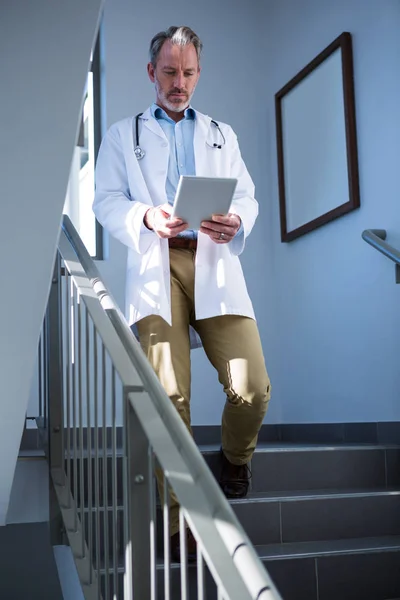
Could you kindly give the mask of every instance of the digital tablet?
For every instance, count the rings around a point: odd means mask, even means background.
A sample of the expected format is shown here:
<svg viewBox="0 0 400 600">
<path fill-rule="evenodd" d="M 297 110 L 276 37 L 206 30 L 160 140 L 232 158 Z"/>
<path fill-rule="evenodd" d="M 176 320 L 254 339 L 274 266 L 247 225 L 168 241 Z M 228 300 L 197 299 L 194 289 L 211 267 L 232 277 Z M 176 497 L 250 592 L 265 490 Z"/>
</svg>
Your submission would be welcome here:
<svg viewBox="0 0 400 600">
<path fill-rule="evenodd" d="M 233 178 L 199 177 L 195 176 L 181 176 L 178 184 L 173 206 L 172 216 L 180 218 L 188 223 L 190 229 L 198 230 L 202 221 L 207 220 L 211 220 L 212 214 L 220 214 L 224 215 L 229 213 L 231 204 L 237 183 L 237 179 Z"/>
</svg>

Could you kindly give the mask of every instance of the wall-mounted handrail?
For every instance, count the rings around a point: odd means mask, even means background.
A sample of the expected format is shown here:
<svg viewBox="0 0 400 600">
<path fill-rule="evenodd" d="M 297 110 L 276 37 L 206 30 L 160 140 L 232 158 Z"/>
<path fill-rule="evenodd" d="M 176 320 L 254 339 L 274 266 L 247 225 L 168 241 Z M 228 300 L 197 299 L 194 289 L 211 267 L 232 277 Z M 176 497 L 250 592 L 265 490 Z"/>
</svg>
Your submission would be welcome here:
<svg viewBox="0 0 400 600">
<path fill-rule="evenodd" d="M 363 240 L 365 241 L 381 253 L 395 263 L 395 279 L 397 284 L 400 284 L 400 251 L 395 248 L 386 242 L 387 232 L 383 229 L 368 229 L 363 231 L 362 236 Z"/>
<path fill-rule="evenodd" d="M 387 236 L 386 230 L 380 229 L 368 229 L 362 232 L 362 238 L 369 244 L 387 257 L 398 265 L 400 265 L 400 251 L 396 249 L 385 241 Z"/>
</svg>

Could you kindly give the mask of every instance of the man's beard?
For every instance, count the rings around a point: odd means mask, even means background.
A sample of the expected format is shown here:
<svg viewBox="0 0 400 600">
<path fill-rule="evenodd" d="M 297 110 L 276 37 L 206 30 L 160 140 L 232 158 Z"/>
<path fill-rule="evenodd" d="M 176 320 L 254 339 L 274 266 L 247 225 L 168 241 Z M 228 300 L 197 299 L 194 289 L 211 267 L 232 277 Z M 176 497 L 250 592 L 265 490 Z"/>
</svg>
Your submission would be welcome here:
<svg viewBox="0 0 400 600">
<path fill-rule="evenodd" d="M 182 102 L 171 102 L 168 98 L 169 95 L 175 93 L 182 93 L 176 89 L 172 90 L 167 94 L 161 90 L 159 85 L 156 80 L 155 85 L 157 96 L 162 102 L 165 107 L 169 110 L 173 112 L 181 112 L 185 110 L 189 105 L 194 92 L 194 89 L 190 96 L 185 92 L 187 98 L 182 98 Z"/>
</svg>

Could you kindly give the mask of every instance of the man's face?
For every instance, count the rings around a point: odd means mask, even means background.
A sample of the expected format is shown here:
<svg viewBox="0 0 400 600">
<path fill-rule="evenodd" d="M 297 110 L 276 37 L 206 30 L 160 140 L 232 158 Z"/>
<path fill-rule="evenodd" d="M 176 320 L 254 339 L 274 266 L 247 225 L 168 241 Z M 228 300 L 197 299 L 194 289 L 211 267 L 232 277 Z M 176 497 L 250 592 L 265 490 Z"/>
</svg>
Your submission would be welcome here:
<svg viewBox="0 0 400 600">
<path fill-rule="evenodd" d="M 200 69 L 196 51 L 193 44 L 182 46 L 173 44 L 168 39 L 163 45 L 159 54 L 155 69 L 151 63 L 148 64 L 148 72 L 150 79 L 155 85 L 157 96 L 157 104 L 166 110 L 167 114 L 171 113 L 175 113 L 175 115 L 169 115 L 173 118 L 178 113 L 183 112 L 189 105 L 200 75 Z"/>
</svg>

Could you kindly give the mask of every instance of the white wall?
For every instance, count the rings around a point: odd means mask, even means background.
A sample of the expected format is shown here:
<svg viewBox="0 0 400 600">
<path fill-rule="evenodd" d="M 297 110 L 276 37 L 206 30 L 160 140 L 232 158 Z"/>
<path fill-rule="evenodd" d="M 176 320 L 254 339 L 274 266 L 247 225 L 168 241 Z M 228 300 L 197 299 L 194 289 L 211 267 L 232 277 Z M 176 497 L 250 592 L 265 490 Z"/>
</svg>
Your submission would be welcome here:
<svg viewBox="0 0 400 600">
<path fill-rule="evenodd" d="M 0 315 L 0 457 L 0 525 L 4 524 L 25 415 L 37 349 L 37 343 L 50 283 L 60 218 L 64 201 L 73 149 L 76 137 L 84 84 L 91 50 L 97 27 L 101 0 L 71 0 L 67 3 L 57 0 L 49 3 L 45 0 L 3 0 L 1 4 L 0 33 L 0 159 L 1 202 L 2 210 L 0 222 L 0 262 L 1 284 Z"/>
<path fill-rule="evenodd" d="M 335 0 L 271 0 L 264 3 L 261 22 L 264 59 L 262 75 L 262 109 L 267 121 L 263 133 L 268 143 L 268 158 L 265 171 L 271 205 L 271 237 L 266 250 L 271 263 L 275 299 L 275 314 L 268 314 L 268 321 L 275 324 L 272 367 L 275 400 L 281 404 L 283 422 L 330 422 L 400 420 L 400 385 L 400 287 L 394 284 L 394 265 L 364 243 L 360 236 L 364 228 L 387 228 L 389 241 L 400 246 L 400 222 L 398 177 L 400 144 L 400 3 L 396 0 Z M 344 30 L 353 35 L 354 68 L 361 202 L 361 209 L 289 244 L 280 243 L 274 109 L 274 94 Z"/>
<path fill-rule="evenodd" d="M 153 35 L 171 25 L 188 25 L 196 31 L 204 43 L 201 77 L 192 104 L 199 110 L 211 115 L 214 119 L 230 123 L 237 132 L 243 156 L 257 186 L 257 196 L 260 202 L 260 216 L 247 245 L 242 261 L 250 293 L 253 299 L 263 338 L 267 364 L 274 349 L 269 343 L 271 326 L 267 316 L 273 313 L 270 275 L 259 258 L 266 256 L 270 225 L 267 216 L 267 203 L 264 178 L 265 163 L 264 104 L 259 92 L 261 88 L 260 71 L 264 58 L 259 51 L 261 44 L 260 30 L 255 33 L 257 13 L 239 0 L 204 1 L 196 4 L 180 0 L 166 3 L 160 0 L 140 6 L 127 0 L 111 0 L 106 3 L 104 23 L 107 125 L 127 116 L 142 112 L 154 99 L 153 87 L 147 78 L 148 46 Z M 193 384 L 192 389 L 192 424 L 218 424 L 225 399 L 214 372 L 201 349 L 192 353 Z M 125 249 L 111 238 L 109 261 L 98 264 L 119 305 L 124 306 Z M 269 415 L 269 421 L 279 420 L 279 403 L 272 403 Z"/>
</svg>

